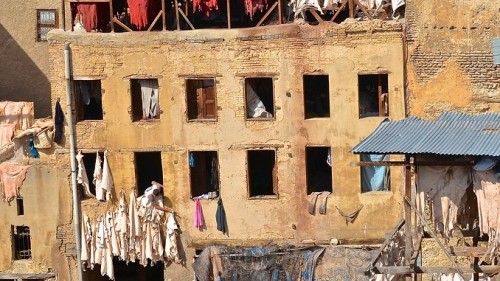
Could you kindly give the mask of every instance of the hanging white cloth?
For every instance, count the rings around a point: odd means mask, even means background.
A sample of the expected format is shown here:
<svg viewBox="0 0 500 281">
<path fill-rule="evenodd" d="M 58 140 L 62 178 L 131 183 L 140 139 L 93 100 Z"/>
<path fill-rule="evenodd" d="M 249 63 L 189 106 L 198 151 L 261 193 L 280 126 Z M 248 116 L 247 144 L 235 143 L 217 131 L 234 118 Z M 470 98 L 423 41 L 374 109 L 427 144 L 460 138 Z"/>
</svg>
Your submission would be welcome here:
<svg viewBox="0 0 500 281">
<path fill-rule="evenodd" d="M 83 214 L 82 226 L 81 235 L 81 258 L 83 271 L 89 264 L 89 254 L 91 250 L 90 246 L 91 244 L 92 236 L 92 232 L 91 227 L 88 216 L 85 214 Z"/>
<path fill-rule="evenodd" d="M 98 264 L 102 264 L 103 250 L 105 253 L 105 229 L 102 217 L 99 217 L 96 223 L 97 225 L 96 231 L 95 256 L 95 263 Z"/>
<path fill-rule="evenodd" d="M 77 179 L 78 184 L 82 185 L 84 188 L 84 192 L 87 197 L 95 197 L 90 191 L 89 181 L 88 178 L 85 166 L 83 161 L 83 157 L 84 157 L 81 152 L 82 151 L 79 151 L 75 158 L 76 158 L 78 166 Z"/>
<path fill-rule="evenodd" d="M 129 257 L 128 253 L 129 251 L 128 242 L 129 244 L 128 237 L 129 237 L 128 232 L 128 228 L 129 218 L 127 212 L 127 208 L 125 200 L 125 192 L 122 190 L 120 193 L 119 207 L 116 213 L 116 219 L 115 221 L 116 229 L 115 229 L 118 235 L 119 244 L 120 250 L 120 259 L 127 262 L 129 261 Z"/>
<path fill-rule="evenodd" d="M 264 104 L 259 97 L 255 91 L 255 90 L 251 84 L 251 82 L 247 82 L 246 85 L 246 105 L 247 117 L 254 118 L 260 117 L 265 118 L 269 118 L 273 117 L 271 113 L 267 112 Z"/>
<path fill-rule="evenodd" d="M 131 191 L 129 198 L 129 232 L 128 230 L 129 236 L 129 254 L 128 252 L 129 257 L 129 261 L 134 261 L 139 258 L 140 251 L 141 247 L 141 237 L 142 233 L 141 228 L 141 222 L 137 212 L 136 197 L 134 191 Z"/>
<path fill-rule="evenodd" d="M 171 260 L 177 263 L 180 263 L 180 260 L 178 252 L 177 241 L 177 236 L 178 226 L 175 220 L 174 215 L 173 213 L 169 213 L 167 220 L 166 226 L 165 241 L 165 247 L 164 256 L 168 259 L 166 260 Z"/>
<path fill-rule="evenodd" d="M 102 177 L 99 186 L 99 188 L 96 187 L 96 196 L 97 194 L 97 190 L 99 189 L 100 193 L 97 197 L 98 200 L 104 200 L 108 201 L 111 199 L 113 188 L 114 190 L 114 183 L 108 162 L 108 156 L 107 158 L 108 153 L 106 150 L 104 153 L 104 160 L 102 170 Z"/>
<path fill-rule="evenodd" d="M 96 159 L 93 176 L 93 182 L 96 188 L 96 198 L 99 200 L 105 200 L 105 195 L 102 189 L 101 190 L 102 172 L 102 161 L 98 152 L 96 152 Z"/>
<path fill-rule="evenodd" d="M 90 246 L 90 260 L 88 266 L 91 270 L 93 269 L 96 262 L 95 254 L 96 252 L 96 239 L 97 235 L 96 234 L 98 229 L 98 225 L 95 221 L 92 225 L 92 234 Z"/>
<path fill-rule="evenodd" d="M 115 224 L 115 219 L 114 219 L 112 210 L 108 210 L 106 214 L 106 229 L 107 227 L 108 236 L 111 242 L 111 247 L 112 253 L 115 257 L 120 255 L 120 251 L 119 247 L 118 240 L 116 233 Z"/>
<path fill-rule="evenodd" d="M 139 80 L 139 82 L 141 89 L 142 98 L 143 118 L 148 119 L 157 118 L 159 114 L 159 100 L 158 81 L 154 79 L 142 79 L 144 80 Z"/>
</svg>

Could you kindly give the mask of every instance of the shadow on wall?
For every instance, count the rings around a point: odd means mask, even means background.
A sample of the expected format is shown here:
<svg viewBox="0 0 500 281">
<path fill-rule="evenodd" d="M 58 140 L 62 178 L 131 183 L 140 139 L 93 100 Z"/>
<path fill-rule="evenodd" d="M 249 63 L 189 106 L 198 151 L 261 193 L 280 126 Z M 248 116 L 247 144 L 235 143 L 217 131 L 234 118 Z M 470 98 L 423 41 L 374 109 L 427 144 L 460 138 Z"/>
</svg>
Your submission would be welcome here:
<svg viewBox="0 0 500 281">
<path fill-rule="evenodd" d="M 2 25 L 0 25 L 0 101 L 30 101 L 34 102 L 34 113 L 36 118 L 51 116 L 51 92 L 50 83 L 46 75 L 33 61 L 29 56 Z M 40 54 L 40 56 L 48 56 L 48 50 L 46 54 Z M 49 44 L 47 43 L 36 43 L 39 44 Z"/>
</svg>

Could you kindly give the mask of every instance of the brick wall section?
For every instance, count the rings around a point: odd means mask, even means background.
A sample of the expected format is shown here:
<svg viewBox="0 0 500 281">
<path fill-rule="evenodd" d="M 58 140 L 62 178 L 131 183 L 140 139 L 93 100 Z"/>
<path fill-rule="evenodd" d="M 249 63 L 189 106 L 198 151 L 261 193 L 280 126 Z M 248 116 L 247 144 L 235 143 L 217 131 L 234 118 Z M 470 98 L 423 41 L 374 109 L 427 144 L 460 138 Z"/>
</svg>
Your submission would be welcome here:
<svg viewBox="0 0 500 281">
<path fill-rule="evenodd" d="M 56 234 L 56 239 L 61 242 L 60 243 L 60 253 L 66 256 L 71 256 L 76 255 L 76 248 L 75 239 L 74 228 L 72 224 L 65 224 L 67 225 L 62 225 L 58 226 Z"/>
<path fill-rule="evenodd" d="M 461 53 L 425 52 L 417 48 L 410 58 L 411 62 L 414 66 L 418 82 L 429 82 L 432 78 L 436 76 L 439 71 L 444 68 L 448 60 L 452 59 L 458 62 L 461 69 L 467 74 L 469 79 L 472 84 L 478 84 L 486 89 L 500 89 L 500 67 L 493 64 L 493 58 L 492 53 L 481 52 Z"/>
</svg>

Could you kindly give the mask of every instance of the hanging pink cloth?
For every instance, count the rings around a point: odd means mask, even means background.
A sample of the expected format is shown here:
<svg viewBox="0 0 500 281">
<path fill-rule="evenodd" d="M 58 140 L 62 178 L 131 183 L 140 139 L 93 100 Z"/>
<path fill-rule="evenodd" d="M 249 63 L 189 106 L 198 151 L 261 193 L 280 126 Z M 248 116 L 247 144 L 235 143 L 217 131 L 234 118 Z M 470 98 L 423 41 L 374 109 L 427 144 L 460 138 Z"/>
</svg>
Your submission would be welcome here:
<svg viewBox="0 0 500 281">
<path fill-rule="evenodd" d="M 130 16 L 130 22 L 134 25 L 140 30 L 146 27 L 148 27 L 149 23 L 149 11 L 151 10 L 151 6 L 152 4 L 150 0 L 127 0 L 128 8 L 129 6 Z"/>
<path fill-rule="evenodd" d="M 98 20 L 97 9 L 97 4 L 93 3 L 78 3 L 76 4 L 77 10 L 77 14 L 81 15 L 81 18 L 86 31 L 89 32 L 93 30 L 97 29 Z"/>
<path fill-rule="evenodd" d="M 201 229 L 205 224 L 202 208 L 199 198 L 196 198 L 195 201 L 195 211 L 194 222 L 194 226 L 199 229 Z"/>
<path fill-rule="evenodd" d="M 27 171 L 29 166 L 20 165 L 12 163 L 5 163 L 0 163 L 0 192 L 4 201 L 9 202 L 11 201 L 19 195 L 19 190 L 23 183 L 25 179 Z"/>
<path fill-rule="evenodd" d="M 259 10 L 262 12 L 265 7 L 267 9 L 268 4 L 268 0 L 243 0 L 245 8 L 246 14 L 248 14 L 251 20 L 252 19 L 253 19 L 254 14 Z"/>
<path fill-rule="evenodd" d="M 212 10 L 217 10 L 219 9 L 217 0 L 193 0 L 193 13 L 197 12 L 198 11 L 203 13 L 207 15 L 208 16 Z"/>
</svg>

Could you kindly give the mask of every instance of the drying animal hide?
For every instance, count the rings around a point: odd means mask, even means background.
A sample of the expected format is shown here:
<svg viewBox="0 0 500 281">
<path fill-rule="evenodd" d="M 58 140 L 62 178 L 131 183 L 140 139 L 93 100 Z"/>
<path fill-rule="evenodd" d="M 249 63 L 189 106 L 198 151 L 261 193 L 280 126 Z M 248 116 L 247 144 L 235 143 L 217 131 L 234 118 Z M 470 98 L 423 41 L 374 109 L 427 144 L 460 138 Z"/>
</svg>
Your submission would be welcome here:
<svg viewBox="0 0 500 281">
<path fill-rule="evenodd" d="M 84 188 L 84 192 L 87 197 L 95 197 L 90 191 L 89 186 L 89 182 L 85 167 L 83 160 L 83 156 L 80 150 L 76 156 L 77 163 L 78 165 L 77 180 L 78 184 L 82 185 Z"/>
<path fill-rule="evenodd" d="M 209 16 L 210 12 L 213 10 L 217 10 L 219 9 L 217 0 L 193 0 L 193 13 L 197 12 L 198 11 L 205 14 L 205 15 Z"/>
<path fill-rule="evenodd" d="M 261 12 L 268 7 L 268 0 L 243 0 L 246 14 L 249 15 L 250 19 L 253 20 L 253 17 L 255 13 L 259 10 Z"/>
<path fill-rule="evenodd" d="M 129 6 L 130 16 L 130 23 L 136 26 L 140 31 L 149 25 L 149 19 L 148 15 L 151 8 L 152 2 L 149 0 L 127 0 L 128 8 Z"/>
</svg>

